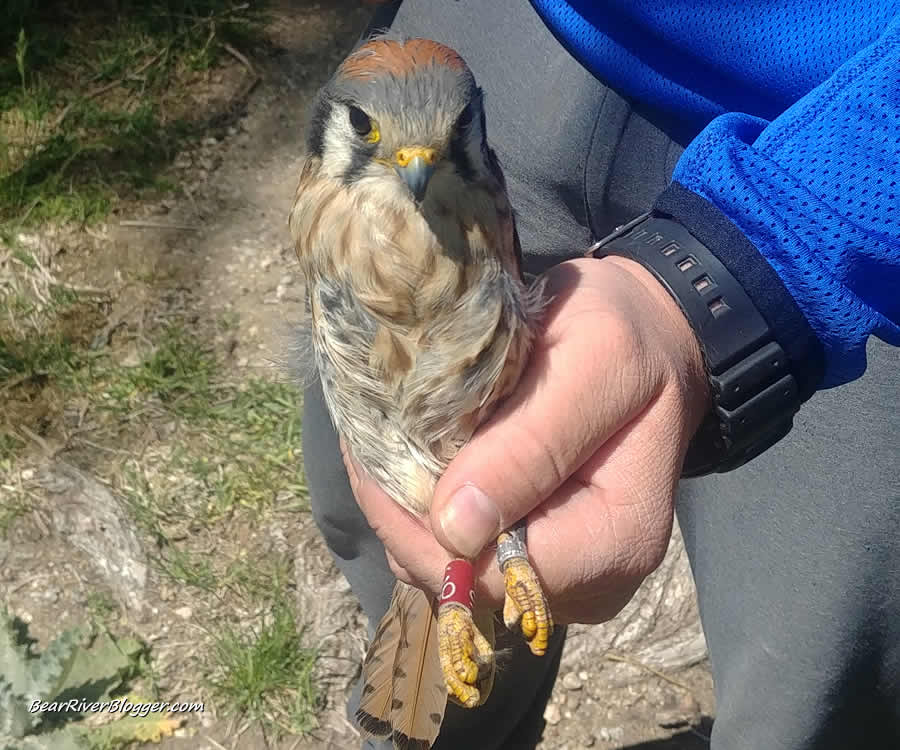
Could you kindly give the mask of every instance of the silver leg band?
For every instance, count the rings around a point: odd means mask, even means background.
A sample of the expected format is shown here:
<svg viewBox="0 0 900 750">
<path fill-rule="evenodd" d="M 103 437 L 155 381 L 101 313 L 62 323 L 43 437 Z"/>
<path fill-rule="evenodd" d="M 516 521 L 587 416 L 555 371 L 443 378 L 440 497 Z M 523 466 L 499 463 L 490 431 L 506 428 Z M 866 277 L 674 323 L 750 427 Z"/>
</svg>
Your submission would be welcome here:
<svg viewBox="0 0 900 750">
<path fill-rule="evenodd" d="M 505 569 L 505 564 L 510 560 L 514 558 L 527 558 L 526 537 L 526 525 L 523 519 L 505 532 L 507 536 L 498 546 L 497 551 L 497 560 L 501 571 Z"/>
</svg>

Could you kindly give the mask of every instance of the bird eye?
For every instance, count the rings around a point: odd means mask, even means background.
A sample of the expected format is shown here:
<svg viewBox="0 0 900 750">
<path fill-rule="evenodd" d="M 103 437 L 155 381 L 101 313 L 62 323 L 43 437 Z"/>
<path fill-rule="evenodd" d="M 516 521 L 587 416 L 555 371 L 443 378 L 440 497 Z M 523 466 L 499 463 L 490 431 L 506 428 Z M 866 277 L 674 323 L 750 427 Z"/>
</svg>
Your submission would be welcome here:
<svg viewBox="0 0 900 750">
<path fill-rule="evenodd" d="M 349 119 L 351 125 L 360 136 L 366 136 L 372 131 L 372 122 L 369 116 L 359 108 L 355 106 L 349 106 Z"/>
</svg>

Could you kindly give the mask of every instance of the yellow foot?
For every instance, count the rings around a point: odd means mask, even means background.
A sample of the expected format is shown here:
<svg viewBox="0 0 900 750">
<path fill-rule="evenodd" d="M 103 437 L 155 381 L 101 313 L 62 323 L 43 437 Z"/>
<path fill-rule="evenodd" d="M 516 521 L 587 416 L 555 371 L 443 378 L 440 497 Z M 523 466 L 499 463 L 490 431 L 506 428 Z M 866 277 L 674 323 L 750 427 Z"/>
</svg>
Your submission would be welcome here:
<svg viewBox="0 0 900 750">
<path fill-rule="evenodd" d="M 490 673 L 494 655 L 490 644 L 475 625 L 472 613 L 467 607 L 457 603 L 451 602 L 439 605 L 438 614 L 438 644 L 441 664 L 450 695 L 454 697 L 464 706 L 470 708 L 478 706 L 481 698 L 480 682 Z"/>
<path fill-rule="evenodd" d="M 534 655 L 541 656 L 545 654 L 549 638 L 553 631 L 553 621 L 549 607 L 536 574 L 528 560 L 523 557 L 512 557 L 505 562 L 503 566 L 506 593 L 503 613 L 505 626 L 513 632 L 519 628 Z M 498 542 L 502 543 L 505 535 L 501 534 Z"/>
</svg>

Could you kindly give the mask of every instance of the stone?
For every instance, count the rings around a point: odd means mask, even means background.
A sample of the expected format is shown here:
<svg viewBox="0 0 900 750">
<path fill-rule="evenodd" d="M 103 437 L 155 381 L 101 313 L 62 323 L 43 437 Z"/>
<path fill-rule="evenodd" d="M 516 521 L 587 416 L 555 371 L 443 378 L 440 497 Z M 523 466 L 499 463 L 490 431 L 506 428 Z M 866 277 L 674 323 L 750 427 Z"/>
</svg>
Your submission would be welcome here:
<svg viewBox="0 0 900 750">
<path fill-rule="evenodd" d="M 145 595 L 148 570 L 147 556 L 131 520 L 125 510 L 124 502 L 108 487 L 87 474 L 60 460 L 41 467 L 36 476 L 36 482 L 51 498 L 49 505 L 51 522 L 56 532 L 69 543 L 83 552 L 92 560 L 97 572 L 124 606 L 141 612 L 146 605 Z"/>
<path fill-rule="evenodd" d="M 189 606 L 183 606 L 174 610 L 175 615 L 182 619 L 187 620 L 192 617 L 192 608 Z"/>
<path fill-rule="evenodd" d="M 543 716 L 544 720 L 550 725 L 557 725 L 561 720 L 561 711 L 558 705 L 550 703 L 546 707 Z"/>
<path fill-rule="evenodd" d="M 564 675 L 562 682 L 563 686 L 568 690 L 580 690 L 583 686 L 580 678 L 575 672 L 569 672 Z"/>
<path fill-rule="evenodd" d="M 604 742 L 620 742 L 624 739 L 625 731 L 623 727 L 601 727 L 597 733 L 597 737 Z"/>
</svg>

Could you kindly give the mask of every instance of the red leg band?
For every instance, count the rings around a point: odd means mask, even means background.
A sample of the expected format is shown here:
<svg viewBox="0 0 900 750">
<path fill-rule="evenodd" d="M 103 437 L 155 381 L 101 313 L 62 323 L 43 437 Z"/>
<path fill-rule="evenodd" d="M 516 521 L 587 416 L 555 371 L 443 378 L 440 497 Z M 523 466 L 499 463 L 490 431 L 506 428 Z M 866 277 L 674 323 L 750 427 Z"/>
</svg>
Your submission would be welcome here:
<svg viewBox="0 0 900 750">
<path fill-rule="evenodd" d="M 460 604 L 471 610 L 474 605 L 474 570 L 471 563 L 462 559 L 454 559 L 447 565 L 439 599 L 441 605 L 452 602 Z"/>
</svg>

